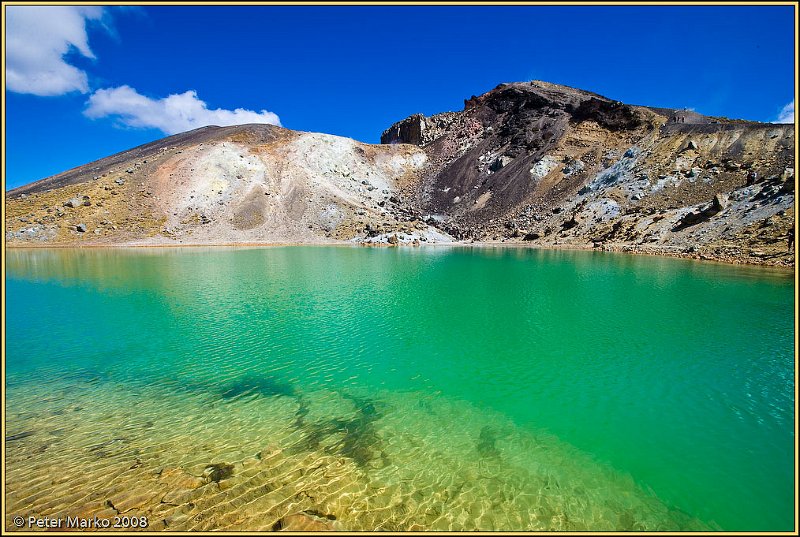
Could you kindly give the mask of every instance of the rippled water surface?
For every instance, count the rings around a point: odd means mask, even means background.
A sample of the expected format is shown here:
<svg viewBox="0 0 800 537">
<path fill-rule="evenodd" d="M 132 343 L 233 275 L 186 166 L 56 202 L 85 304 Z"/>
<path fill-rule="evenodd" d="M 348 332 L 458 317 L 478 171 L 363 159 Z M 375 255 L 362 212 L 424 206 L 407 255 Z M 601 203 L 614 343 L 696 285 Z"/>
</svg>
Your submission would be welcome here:
<svg viewBox="0 0 800 537">
<path fill-rule="evenodd" d="M 671 259 L 582 252 L 453 248 L 375 249 L 336 247 L 289 247 L 252 249 L 8 250 L 6 282 L 6 473 L 7 527 L 12 516 L 147 515 L 150 529 L 293 529 L 305 524 L 338 529 L 439 530 L 675 530 L 679 529 L 792 530 L 794 511 L 794 414 L 793 273 Z"/>
</svg>

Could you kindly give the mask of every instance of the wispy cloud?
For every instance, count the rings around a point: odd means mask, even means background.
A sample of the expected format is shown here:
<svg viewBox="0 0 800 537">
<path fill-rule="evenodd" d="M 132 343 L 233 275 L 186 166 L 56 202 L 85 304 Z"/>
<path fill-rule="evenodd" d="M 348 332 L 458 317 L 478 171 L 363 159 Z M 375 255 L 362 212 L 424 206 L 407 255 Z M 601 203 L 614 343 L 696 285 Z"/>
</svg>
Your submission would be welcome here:
<svg viewBox="0 0 800 537">
<path fill-rule="evenodd" d="M 65 61 L 64 56 L 73 48 L 84 57 L 96 58 L 89 46 L 86 28 L 87 21 L 102 20 L 104 13 L 103 8 L 96 6 L 6 6 L 6 88 L 11 91 L 42 96 L 54 96 L 76 91 L 87 93 L 89 89 L 86 73 Z"/>
<path fill-rule="evenodd" d="M 772 122 L 777 123 L 794 123 L 794 100 L 793 100 L 782 108 L 782 109 L 778 115 L 777 119 Z"/>
<path fill-rule="evenodd" d="M 142 128 L 156 128 L 167 134 L 174 134 L 209 125 L 225 126 L 249 123 L 258 123 L 280 125 L 280 118 L 275 114 L 264 109 L 259 112 L 238 108 L 234 110 L 216 109 L 209 109 L 204 101 L 200 100 L 193 89 L 180 94 L 173 94 L 163 98 L 154 99 L 140 94 L 133 88 L 126 85 L 114 88 L 101 89 L 92 94 L 88 101 L 84 114 L 91 118 L 114 117 L 123 125 Z"/>
</svg>

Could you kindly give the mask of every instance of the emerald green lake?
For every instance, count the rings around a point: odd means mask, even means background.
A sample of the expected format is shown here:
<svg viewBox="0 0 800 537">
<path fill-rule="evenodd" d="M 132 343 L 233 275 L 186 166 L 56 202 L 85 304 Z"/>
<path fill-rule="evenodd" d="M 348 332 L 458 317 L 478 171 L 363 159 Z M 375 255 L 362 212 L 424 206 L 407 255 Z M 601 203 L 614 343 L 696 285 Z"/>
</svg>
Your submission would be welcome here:
<svg viewBox="0 0 800 537">
<path fill-rule="evenodd" d="M 792 272 L 655 257 L 525 249 L 446 247 L 417 248 L 279 247 L 150 249 L 14 250 L 6 251 L 6 449 L 7 516 L 122 513 L 148 517 L 151 529 L 267 529 L 284 526 L 292 513 L 302 513 L 339 529 L 566 530 L 675 530 L 788 531 L 794 528 L 794 276 Z"/>
</svg>

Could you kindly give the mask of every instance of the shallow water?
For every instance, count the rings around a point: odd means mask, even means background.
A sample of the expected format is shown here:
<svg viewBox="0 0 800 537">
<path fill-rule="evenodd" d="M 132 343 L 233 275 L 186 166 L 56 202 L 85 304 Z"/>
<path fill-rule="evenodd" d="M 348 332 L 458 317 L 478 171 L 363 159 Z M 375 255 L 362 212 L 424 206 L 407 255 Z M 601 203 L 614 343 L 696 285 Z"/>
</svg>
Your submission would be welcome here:
<svg viewBox="0 0 800 537">
<path fill-rule="evenodd" d="M 336 247 L 288 247 L 255 249 L 15 250 L 7 251 L 7 439 L 7 527 L 11 516 L 147 515 L 150 529 L 270 529 L 285 526 L 294 513 L 312 513 L 316 520 L 338 529 L 441 530 L 674 530 L 679 529 L 792 530 L 794 418 L 793 274 L 784 272 L 671 259 L 586 252 L 453 248 L 379 249 Z"/>
</svg>

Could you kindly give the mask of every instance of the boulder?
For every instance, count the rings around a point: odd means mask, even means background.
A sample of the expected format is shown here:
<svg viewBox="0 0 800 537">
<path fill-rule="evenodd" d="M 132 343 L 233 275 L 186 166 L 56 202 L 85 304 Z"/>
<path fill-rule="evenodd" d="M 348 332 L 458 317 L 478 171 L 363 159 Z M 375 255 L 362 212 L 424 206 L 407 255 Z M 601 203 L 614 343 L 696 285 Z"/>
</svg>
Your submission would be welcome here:
<svg viewBox="0 0 800 537">
<path fill-rule="evenodd" d="M 87 231 L 87 228 L 85 224 L 81 223 L 76 226 L 76 231 L 83 233 Z"/>
<path fill-rule="evenodd" d="M 498 171 L 504 167 L 513 160 L 507 156 L 501 156 L 497 158 L 490 164 L 489 169 L 490 171 L 494 172 Z"/>
<path fill-rule="evenodd" d="M 676 226 L 672 228 L 672 232 L 676 232 L 686 228 L 697 224 L 703 221 L 707 218 L 703 211 L 696 212 L 692 211 L 683 216 Z"/>
<path fill-rule="evenodd" d="M 81 206 L 83 203 L 83 199 L 76 197 L 72 198 L 71 198 L 62 204 L 66 207 L 75 208 Z"/>
<path fill-rule="evenodd" d="M 578 214 L 574 214 L 571 218 L 563 223 L 561 227 L 563 231 L 571 229 L 581 224 L 583 220 Z"/>
<path fill-rule="evenodd" d="M 569 175 L 580 171 L 584 169 L 584 164 L 581 160 L 577 159 L 569 159 L 562 170 L 562 174 Z"/>
<path fill-rule="evenodd" d="M 712 200 L 710 204 L 703 209 L 696 212 L 690 212 L 683 216 L 676 226 L 672 230 L 673 232 L 678 231 L 697 224 L 706 220 L 728 207 L 729 203 L 728 195 L 723 193 L 717 193 Z"/>
<path fill-rule="evenodd" d="M 729 171 L 733 171 L 737 170 L 741 168 L 741 166 L 739 163 L 729 160 L 724 163 L 725 168 Z"/>
<path fill-rule="evenodd" d="M 535 240 L 540 238 L 540 237 L 539 233 L 533 232 L 529 232 L 523 236 L 523 241 L 530 241 Z"/>
<path fill-rule="evenodd" d="M 714 213 L 719 212 L 727 208 L 729 203 L 729 199 L 727 195 L 723 193 L 717 193 L 712 200 L 712 204 L 711 208 L 716 212 Z"/>
</svg>

